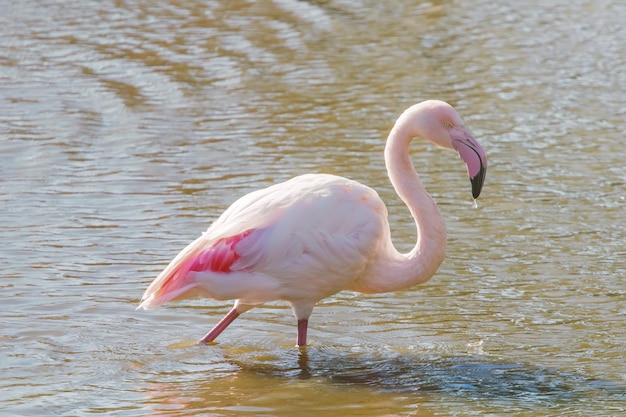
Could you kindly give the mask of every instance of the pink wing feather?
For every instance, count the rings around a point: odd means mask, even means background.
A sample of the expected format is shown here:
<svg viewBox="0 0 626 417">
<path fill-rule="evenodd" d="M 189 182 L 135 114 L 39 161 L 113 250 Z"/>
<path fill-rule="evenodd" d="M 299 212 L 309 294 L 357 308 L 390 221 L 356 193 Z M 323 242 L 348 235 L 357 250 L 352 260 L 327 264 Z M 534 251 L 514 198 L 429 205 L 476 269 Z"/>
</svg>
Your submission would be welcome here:
<svg viewBox="0 0 626 417">
<path fill-rule="evenodd" d="M 200 252 L 193 258 L 188 261 L 189 266 L 185 265 L 183 269 L 185 274 L 190 271 L 195 271 L 200 272 L 209 270 L 215 272 L 229 272 L 232 266 L 241 256 L 235 251 L 235 246 L 238 242 L 251 233 L 251 229 L 237 235 L 220 239 L 212 246 L 206 250 Z"/>
<path fill-rule="evenodd" d="M 240 257 L 235 248 L 237 243 L 250 234 L 253 230 L 246 230 L 240 234 L 220 239 L 214 242 L 208 242 L 204 235 L 200 237 L 186 247 L 153 282 L 147 289 L 142 298 L 142 302 L 138 308 L 154 309 L 186 292 L 195 286 L 195 281 L 188 278 L 189 272 L 198 272 L 207 271 L 227 273 L 231 271 L 231 267 Z"/>
</svg>

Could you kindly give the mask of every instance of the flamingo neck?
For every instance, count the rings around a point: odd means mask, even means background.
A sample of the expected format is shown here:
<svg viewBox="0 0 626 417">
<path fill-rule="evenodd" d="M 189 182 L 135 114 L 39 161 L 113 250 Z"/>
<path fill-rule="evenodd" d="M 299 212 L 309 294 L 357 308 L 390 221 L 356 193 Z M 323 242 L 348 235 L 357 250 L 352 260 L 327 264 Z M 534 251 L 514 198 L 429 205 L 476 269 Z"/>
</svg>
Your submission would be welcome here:
<svg viewBox="0 0 626 417">
<path fill-rule="evenodd" d="M 365 287 L 359 291 L 373 293 L 395 291 L 408 288 L 426 281 L 434 275 L 444 259 L 446 247 L 446 228 L 444 220 L 434 201 L 425 189 L 409 157 L 409 146 L 413 137 L 422 136 L 420 132 L 402 123 L 396 123 L 389 136 L 385 150 L 385 162 L 390 180 L 396 192 L 409 209 L 416 224 L 417 232 L 417 241 L 413 249 L 405 254 L 400 253 L 392 244 L 390 232 L 385 247 L 381 252 L 381 257 L 376 261 L 362 283 Z"/>
</svg>

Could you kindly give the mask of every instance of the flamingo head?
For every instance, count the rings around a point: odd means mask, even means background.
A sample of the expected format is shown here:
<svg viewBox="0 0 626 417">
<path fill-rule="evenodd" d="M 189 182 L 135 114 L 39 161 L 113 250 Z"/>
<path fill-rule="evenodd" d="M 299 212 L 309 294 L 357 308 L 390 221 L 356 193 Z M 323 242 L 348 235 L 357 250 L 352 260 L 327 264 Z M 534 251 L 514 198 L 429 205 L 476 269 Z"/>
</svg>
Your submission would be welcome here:
<svg viewBox="0 0 626 417">
<path fill-rule="evenodd" d="M 486 175 L 487 163 L 487 157 L 482 147 L 473 137 L 454 108 L 446 102 L 435 100 L 430 100 L 414 106 L 420 115 L 416 119 L 419 125 L 420 136 L 428 139 L 440 147 L 456 150 L 460 157 L 465 162 L 472 187 L 472 193 L 474 200 L 480 195 Z"/>
</svg>

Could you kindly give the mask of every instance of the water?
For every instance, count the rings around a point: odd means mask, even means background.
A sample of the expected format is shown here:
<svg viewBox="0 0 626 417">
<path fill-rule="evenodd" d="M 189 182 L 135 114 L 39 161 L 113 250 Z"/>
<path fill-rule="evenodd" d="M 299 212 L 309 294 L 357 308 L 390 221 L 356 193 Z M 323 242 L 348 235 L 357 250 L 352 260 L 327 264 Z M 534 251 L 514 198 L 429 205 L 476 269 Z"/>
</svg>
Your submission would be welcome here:
<svg viewBox="0 0 626 417">
<path fill-rule="evenodd" d="M 0 306 L 0 415 L 295 415 L 604 415 L 621 415 L 626 409 L 626 289 L 626 168 L 624 151 L 626 6 L 617 0 L 532 2 L 295 1 L 81 1 L 26 1 L 0 4 L 0 168 L 2 299 Z M 488 153 L 489 170 L 478 208 L 473 209 L 466 171 L 455 155 L 416 140 L 412 148 L 414 163 L 446 218 L 449 233 L 447 258 L 436 276 L 425 285 L 397 293 L 366 296 L 343 292 L 318 304 L 311 319 L 307 350 L 294 349 L 295 321 L 286 305 L 271 304 L 244 314 L 210 347 L 193 344 L 232 307 L 229 302 L 203 301 L 176 303 L 151 313 L 133 310 L 146 286 L 175 254 L 240 195 L 308 171 L 345 175 L 376 188 L 388 205 L 395 244 L 406 251 L 416 236 L 406 209 L 395 197 L 384 172 L 382 152 L 387 131 L 404 108 L 429 97 L 451 101 Z"/>
</svg>

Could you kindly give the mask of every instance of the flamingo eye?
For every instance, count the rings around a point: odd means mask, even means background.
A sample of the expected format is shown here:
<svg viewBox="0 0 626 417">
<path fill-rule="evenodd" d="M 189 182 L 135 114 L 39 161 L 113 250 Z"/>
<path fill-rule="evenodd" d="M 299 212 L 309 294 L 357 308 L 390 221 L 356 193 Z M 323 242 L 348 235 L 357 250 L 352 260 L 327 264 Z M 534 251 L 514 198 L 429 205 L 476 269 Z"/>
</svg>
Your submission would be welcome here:
<svg viewBox="0 0 626 417">
<path fill-rule="evenodd" d="M 452 127 L 452 123 L 451 122 L 446 120 L 445 122 L 444 120 L 444 125 L 446 128 L 450 128 Z"/>
</svg>

